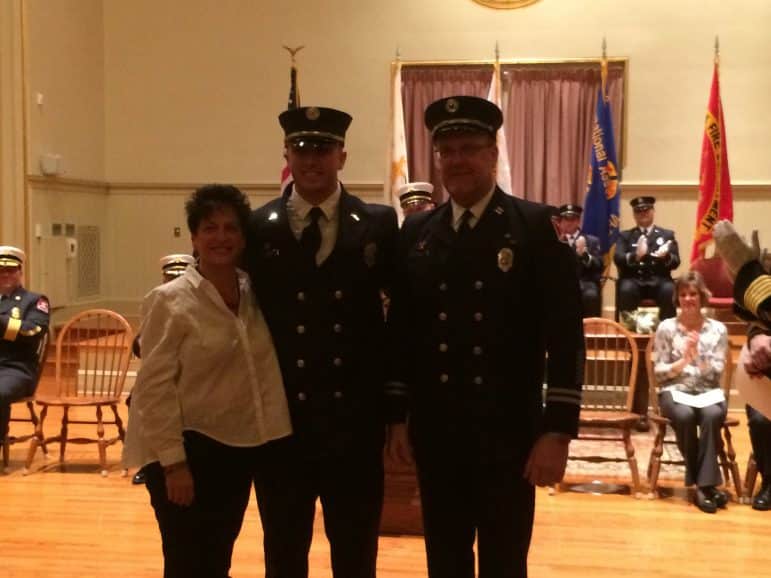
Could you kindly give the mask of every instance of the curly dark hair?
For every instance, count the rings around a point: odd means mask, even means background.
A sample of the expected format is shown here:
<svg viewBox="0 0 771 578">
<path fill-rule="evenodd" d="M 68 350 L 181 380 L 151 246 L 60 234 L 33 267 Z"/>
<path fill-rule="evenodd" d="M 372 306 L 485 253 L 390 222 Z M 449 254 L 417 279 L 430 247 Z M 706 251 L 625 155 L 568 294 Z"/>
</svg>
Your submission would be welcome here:
<svg viewBox="0 0 771 578">
<path fill-rule="evenodd" d="M 223 207 L 232 207 L 237 217 L 242 233 L 246 234 L 251 211 L 248 197 L 239 189 L 233 185 L 217 184 L 208 184 L 196 189 L 184 205 L 187 217 L 187 224 L 191 234 L 195 234 L 202 220 L 208 217 L 216 211 Z"/>
</svg>

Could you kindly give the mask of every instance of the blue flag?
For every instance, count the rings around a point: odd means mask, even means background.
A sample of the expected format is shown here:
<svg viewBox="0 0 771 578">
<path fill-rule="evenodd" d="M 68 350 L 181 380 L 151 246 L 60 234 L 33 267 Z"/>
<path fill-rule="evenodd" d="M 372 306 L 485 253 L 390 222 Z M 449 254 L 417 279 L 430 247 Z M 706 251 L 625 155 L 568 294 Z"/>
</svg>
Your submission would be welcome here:
<svg viewBox="0 0 771 578">
<path fill-rule="evenodd" d="M 620 196 L 621 192 L 618 173 L 610 104 L 601 87 L 598 91 L 595 117 L 592 129 L 592 150 L 583 217 L 582 231 L 595 236 L 600 240 L 601 250 L 607 266 L 612 258 L 612 252 L 618 236 L 620 219 Z"/>
</svg>

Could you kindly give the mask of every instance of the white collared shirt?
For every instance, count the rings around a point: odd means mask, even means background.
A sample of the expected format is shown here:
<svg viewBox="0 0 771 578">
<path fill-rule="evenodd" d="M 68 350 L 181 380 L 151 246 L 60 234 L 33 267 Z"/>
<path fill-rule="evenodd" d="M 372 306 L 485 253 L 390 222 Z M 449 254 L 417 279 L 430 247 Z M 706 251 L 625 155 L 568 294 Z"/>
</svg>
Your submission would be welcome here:
<svg viewBox="0 0 771 578">
<path fill-rule="evenodd" d="M 140 330 L 142 362 L 133 391 L 123 460 L 126 467 L 143 465 L 156 461 L 166 465 L 186 460 L 182 431 L 195 430 L 228 446 L 253 447 L 291 434 L 291 426 L 286 398 L 276 353 L 265 321 L 252 293 L 247 275 L 239 270 L 240 300 L 238 315 L 232 313 L 214 286 L 193 267 L 189 267 L 184 275 L 149 292 L 143 303 L 144 319 Z"/>
<path fill-rule="evenodd" d="M 453 219 L 452 224 L 454 230 L 458 231 L 464 213 L 468 210 L 472 213 L 472 217 L 468 221 L 469 228 L 473 229 L 476 225 L 483 214 L 495 190 L 495 185 L 491 190 L 471 207 L 468 209 L 451 200 L 452 214 Z"/>
<path fill-rule="evenodd" d="M 339 221 L 339 213 L 338 209 L 341 193 L 341 186 L 339 181 L 336 190 L 318 206 L 323 211 L 323 216 L 319 220 L 319 227 L 321 234 L 321 244 L 316 256 L 316 264 L 319 265 L 330 255 L 334 248 L 337 236 Z M 293 185 L 287 204 L 287 211 L 290 227 L 296 239 L 300 239 L 304 230 L 311 222 L 310 211 L 314 206 L 303 198 L 296 190 Z"/>
</svg>

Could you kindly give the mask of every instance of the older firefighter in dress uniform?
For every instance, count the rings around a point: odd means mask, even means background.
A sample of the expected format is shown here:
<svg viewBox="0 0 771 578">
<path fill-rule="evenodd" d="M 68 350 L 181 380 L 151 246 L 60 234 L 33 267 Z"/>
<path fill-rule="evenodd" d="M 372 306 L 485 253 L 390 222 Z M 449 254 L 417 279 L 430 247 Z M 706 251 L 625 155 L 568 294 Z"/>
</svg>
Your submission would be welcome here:
<svg viewBox="0 0 771 578">
<path fill-rule="evenodd" d="M 742 239 L 729 221 L 721 221 L 715 225 L 714 234 L 717 250 L 725 262 L 730 275 L 734 280 L 734 310 L 737 315 L 750 322 L 747 337 L 747 346 L 742 351 L 740 361 L 748 375 L 771 378 L 771 273 L 771 261 L 767 252 L 761 253 L 757 231 L 753 232 L 753 242 L 751 247 Z M 764 511 L 771 510 L 771 419 L 748 404 L 746 408 L 752 450 L 762 481 L 760 489 L 751 502 L 753 509 Z"/>
<path fill-rule="evenodd" d="M 597 237 L 583 233 L 580 227 L 580 221 L 583 210 L 581 206 L 574 204 L 564 204 L 558 208 L 557 226 L 561 239 L 572 247 L 576 255 L 576 260 L 582 296 L 584 317 L 601 317 L 601 298 L 600 279 L 603 269 L 603 263 L 600 253 L 600 243 Z"/>
<path fill-rule="evenodd" d="M 643 196 L 631 200 L 636 227 L 620 232 L 613 257 L 618 270 L 617 308 L 617 317 L 620 311 L 631 311 L 637 309 L 642 299 L 649 298 L 655 300 L 659 310 L 659 316 L 661 320 L 675 316 L 675 308 L 673 299 L 674 287 L 671 272 L 680 265 L 678 246 L 674 232 L 654 225 L 655 206 L 655 197 Z"/>
<path fill-rule="evenodd" d="M 10 404 L 19 399 L 32 395 L 37 384 L 38 370 L 38 348 L 40 341 L 49 325 L 49 302 L 45 296 L 28 291 L 22 285 L 22 278 L 25 255 L 21 249 L 9 246 L 0 246 L 0 446 L 7 435 L 10 416 Z"/>
<path fill-rule="evenodd" d="M 415 213 L 433 210 L 435 207 L 432 196 L 434 188 L 432 184 L 427 182 L 413 182 L 400 186 L 397 193 L 402 211 L 405 217 Z"/>
<path fill-rule="evenodd" d="M 384 405 L 385 371 L 388 356 L 381 292 L 389 293 L 394 251 L 398 230 L 394 209 L 364 202 L 347 192 L 337 179 L 346 159 L 344 140 L 351 116 L 330 108 L 306 107 L 284 112 L 278 117 L 285 134 L 285 155 L 294 180 L 279 197 L 252 213 L 248 265 L 256 293 L 272 333 L 281 364 L 294 433 L 288 441 L 275 444 L 273 455 L 254 477 L 264 531 L 267 578 L 306 578 L 316 500 L 321 499 L 326 534 L 330 543 L 332 568 L 335 578 L 374 578 L 378 533 L 383 494 L 383 448 L 387 409 Z"/>
<path fill-rule="evenodd" d="M 437 101 L 426 109 L 425 122 L 432 135 L 443 183 L 452 199 L 431 212 L 410 216 L 403 225 L 397 262 L 401 269 L 394 288 L 389 319 L 397 341 L 403 345 L 393 382 L 407 387 L 409 435 L 417 467 L 422 502 L 429 576 L 433 578 L 470 578 L 474 576 L 474 539 L 478 538 L 479 576 L 525 577 L 534 510 L 534 485 L 556 484 L 564 474 L 570 440 L 577 432 L 583 370 L 583 345 L 580 296 L 574 254 L 556 236 L 549 207 L 508 196 L 494 184 L 497 153 L 495 135 L 502 122 L 501 110 L 484 99 L 458 96 Z M 408 457 L 404 425 L 393 428 L 389 449 L 394 458 Z M 548 355 L 548 387 L 544 406 L 542 400 L 546 351 Z"/>
</svg>

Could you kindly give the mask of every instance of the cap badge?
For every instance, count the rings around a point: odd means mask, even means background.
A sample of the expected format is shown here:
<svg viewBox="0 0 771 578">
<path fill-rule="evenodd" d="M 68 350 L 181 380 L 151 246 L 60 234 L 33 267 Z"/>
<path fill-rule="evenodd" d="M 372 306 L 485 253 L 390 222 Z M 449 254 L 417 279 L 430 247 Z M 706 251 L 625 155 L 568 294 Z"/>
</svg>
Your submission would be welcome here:
<svg viewBox="0 0 771 578">
<path fill-rule="evenodd" d="M 313 121 L 317 120 L 320 116 L 320 110 L 316 107 L 309 107 L 306 111 L 306 118 L 309 120 Z"/>
<path fill-rule="evenodd" d="M 445 104 L 445 108 L 447 112 L 452 114 L 458 111 L 460 105 L 457 99 L 449 98 Z"/>
<path fill-rule="evenodd" d="M 514 255 L 512 249 L 507 247 L 504 247 L 498 252 L 497 259 L 499 269 L 503 272 L 506 273 L 512 268 Z"/>
</svg>

